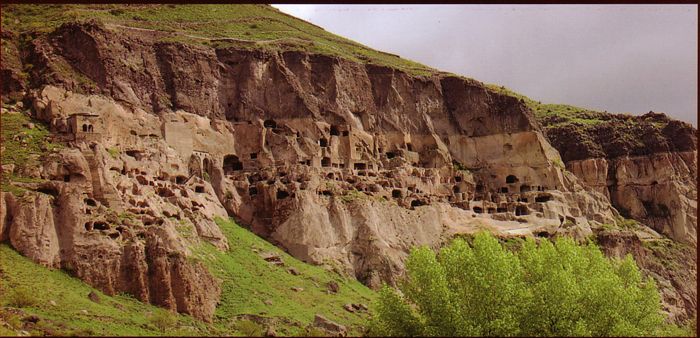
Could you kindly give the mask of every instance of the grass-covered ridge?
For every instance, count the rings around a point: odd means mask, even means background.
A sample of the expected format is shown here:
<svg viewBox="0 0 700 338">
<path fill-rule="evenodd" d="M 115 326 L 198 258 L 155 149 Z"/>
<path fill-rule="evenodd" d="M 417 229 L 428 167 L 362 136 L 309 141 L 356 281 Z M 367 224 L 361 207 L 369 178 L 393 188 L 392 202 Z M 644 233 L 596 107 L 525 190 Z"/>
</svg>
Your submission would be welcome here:
<svg viewBox="0 0 700 338">
<path fill-rule="evenodd" d="M 212 324 L 203 323 L 189 316 L 170 313 L 166 310 L 141 302 L 127 295 L 108 296 L 60 270 L 52 270 L 33 263 L 6 245 L 0 245 L 0 336 L 17 334 L 24 330 L 33 335 L 95 335 L 110 336 L 133 335 L 187 335 L 191 336 L 212 335 L 264 335 L 267 326 L 272 326 L 279 335 L 305 335 L 322 333 L 310 326 L 316 313 L 346 326 L 350 334 L 361 335 L 369 315 L 366 311 L 351 313 L 342 308 L 349 303 L 371 305 L 376 298 L 375 293 L 355 280 L 344 277 L 320 267 L 312 266 L 297 260 L 232 221 L 218 220 L 220 227 L 229 240 L 230 250 L 222 253 L 207 243 L 196 247 L 193 259 L 204 261 L 211 273 L 222 279 L 222 295 Z M 282 258 L 285 266 L 277 266 L 264 260 L 265 254 L 276 254 Z M 339 287 L 338 294 L 327 294 L 328 281 L 335 281 Z M 100 303 L 95 303 L 87 297 L 91 291 L 100 297 Z M 295 269 L 298 275 L 289 272 L 290 267 Z M 267 323 L 256 323 L 251 317 Z M 31 324 L 33 315 L 39 320 Z M 293 288 L 304 289 L 297 292 Z"/>
<path fill-rule="evenodd" d="M 173 33 L 172 39 L 184 42 L 218 46 L 234 45 L 245 48 L 283 50 L 298 50 L 340 57 L 362 63 L 371 63 L 396 68 L 415 75 L 428 75 L 437 71 L 421 64 L 387 53 L 371 49 L 351 40 L 332 34 L 317 26 L 286 14 L 269 5 L 133 5 L 112 4 L 98 5 L 35 5 L 16 4 L 3 6 L 2 29 L 19 33 L 33 31 L 46 34 L 66 22 L 96 19 L 103 23 Z"/>
</svg>

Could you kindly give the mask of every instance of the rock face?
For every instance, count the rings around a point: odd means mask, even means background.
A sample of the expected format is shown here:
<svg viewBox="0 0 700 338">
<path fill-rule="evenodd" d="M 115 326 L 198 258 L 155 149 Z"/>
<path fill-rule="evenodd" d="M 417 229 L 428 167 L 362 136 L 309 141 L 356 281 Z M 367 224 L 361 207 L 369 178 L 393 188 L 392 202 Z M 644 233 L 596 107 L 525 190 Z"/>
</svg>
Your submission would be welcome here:
<svg viewBox="0 0 700 338">
<path fill-rule="evenodd" d="M 128 292 L 144 300 L 210 320 L 220 291 L 217 281 L 201 265 L 187 261 L 191 246 L 206 241 L 225 251 L 228 244 L 213 220 L 218 217 L 234 216 L 259 234 L 303 260 L 318 264 L 332 261 L 369 286 L 395 282 L 410 248 L 417 245 L 439 246 L 456 234 L 487 230 L 506 236 L 522 235 L 587 237 L 602 223 L 615 224 L 619 216 L 606 190 L 565 170 L 557 150 L 550 145 L 528 108 L 520 100 L 488 89 L 477 81 L 442 75 L 418 77 L 387 68 L 301 52 L 272 52 L 198 46 L 163 41 L 163 33 L 86 23 L 63 25 L 51 34 L 33 40 L 26 52 L 26 62 L 32 63 L 30 100 L 35 116 L 49 124 L 55 137 L 67 146 L 30 175 L 48 182 L 24 185 L 35 192 L 25 199 L 3 193 L 1 235 L 23 254 L 42 264 L 64 268 L 106 292 Z M 680 216 L 690 222 L 690 210 Z"/>
<path fill-rule="evenodd" d="M 624 216 L 638 220 L 675 240 L 697 245 L 697 130 L 688 124 L 670 119 L 663 114 L 650 112 L 638 117 L 598 113 L 597 118 L 606 118 L 602 122 L 588 126 L 571 124 L 561 125 L 554 120 L 544 120 L 545 130 L 554 147 L 560 151 L 568 169 L 589 186 L 608 197 L 615 208 Z"/>
</svg>

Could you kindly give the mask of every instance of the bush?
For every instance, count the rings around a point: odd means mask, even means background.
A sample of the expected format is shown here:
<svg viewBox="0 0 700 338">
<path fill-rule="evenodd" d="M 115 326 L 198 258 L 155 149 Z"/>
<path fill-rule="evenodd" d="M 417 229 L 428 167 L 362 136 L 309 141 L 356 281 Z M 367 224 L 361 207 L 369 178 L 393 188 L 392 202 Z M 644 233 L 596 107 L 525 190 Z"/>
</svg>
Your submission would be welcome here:
<svg viewBox="0 0 700 338">
<path fill-rule="evenodd" d="M 650 278 L 643 279 L 633 259 L 628 255 L 624 260 L 613 260 L 606 258 L 595 244 L 579 245 L 569 238 L 541 242 L 538 246 L 532 239 L 525 240 L 518 252 L 511 252 L 498 243 L 497 239 L 487 233 L 480 233 L 474 236 L 473 245 L 458 238 L 440 251 L 439 256 L 426 247 L 413 250 L 406 264 L 406 276 L 398 285 L 399 291 L 385 286 L 380 290 L 375 316 L 369 326 L 371 335 L 410 336 L 420 335 L 457 336 L 613 336 L 628 335 L 632 336 L 661 334 L 663 320 L 660 299 L 655 282 Z"/>
<path fill-rule="evenodd" d="M 237 330 L 245 336 L 251 337 L 260 336 L 264 335 L 263 329 L 260 325 L 253 321 L 244 319 L 238 321 L 235 326 Z"/>
<path fill-rule="evenodd" d="M 170 312 L 166 311 L 158 311 L 151 317 L 150 322 L 158 329 L 162 332 L 164 332 L 168 329 L 176 325 L 177 319 Z"/>
<path fill-rule="evenodd" d="M 30 307 L 36 305 L 37 300 L 31 291 L 26 288 L 22 287 L 16 287 L 12 292 L 9 301 L 9 305 L 15 307 L 21 308 Z"/>
</svg>

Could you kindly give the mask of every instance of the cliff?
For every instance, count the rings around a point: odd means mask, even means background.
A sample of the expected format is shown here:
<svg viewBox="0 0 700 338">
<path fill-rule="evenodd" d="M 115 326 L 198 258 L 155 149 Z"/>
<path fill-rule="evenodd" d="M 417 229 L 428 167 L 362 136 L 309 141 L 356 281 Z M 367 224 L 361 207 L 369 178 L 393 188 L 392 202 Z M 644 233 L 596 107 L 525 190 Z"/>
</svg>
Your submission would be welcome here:
<svg viewBox="0 0 700 338">
<path fill-rule="evenodd" d="M 254 48 L 207 38 L 208 43 L 192 42 L 181 33 L 105 21 L 65 22 L 44 33 L 26 32 L 8 43 L 17 48 L 22 69 L 3 63 L 3 77 L 22 84 L 2 89 L 21 96 L 32 116 L 46 124 L 59 149 L 37 151 L 36 159 L 7 168 L 7 185 L 25 190 L 19 198 L 9 191 L 2 192 L 0 238 L 39 263 L 65 269 L 108 294 L 124 291 L 144 300 L 210 321 L 221 291 L 219 281 L 192 256 L 190 247 L 204 240 L 225 251 L 229 244 L 213 219 L 230 216 L 250 226 L 252 230 L 305 262 L 335 266 L 371 287 L 394 282 L 403 270 L 403 261 L 411 247 L 418 245 L 437 247 L 455 235 L 486 229 L 503 236 L 573 236 L 583 241 L 621 223 L 620 212 L 643 222 L 633 235 L 645 241 L 662 240 L 663 234 L 692 245 L 696 244 L 693 189 L 681 190 L 682 180 L 694 180 L 697 152 L 683 141 L 648 165 L 607 155 L 602 149 L 618 149 L 601 143 L 600 149 L 580 151 L 548 126 L 544 130 L 526 101 L 469 79 L 422 69 L 382 56 L 354 59 L 338 53 L 282 47 Z M 684 206 L 673 211 L 651 220 L 625 204 L 646 206 L 647 196 L 656 195 L 662 188 L 667 199 L 655 198 L 651 205 Z M 668 299 L 689 299 L 685 305 L 668 309 L 681 319 L 692 316 L 696 297 L 685 289 L 670 287 Z M 598 178 L 611 176 L 608 163 L 615 163 L 614 180 L 602 185 Z M 654 189 L 629 191 L 654 178 Z M 592 170 L 576 160 L 600 166 Z M 604 130 L 590 135 L 609 135 Z"/>
</svg>

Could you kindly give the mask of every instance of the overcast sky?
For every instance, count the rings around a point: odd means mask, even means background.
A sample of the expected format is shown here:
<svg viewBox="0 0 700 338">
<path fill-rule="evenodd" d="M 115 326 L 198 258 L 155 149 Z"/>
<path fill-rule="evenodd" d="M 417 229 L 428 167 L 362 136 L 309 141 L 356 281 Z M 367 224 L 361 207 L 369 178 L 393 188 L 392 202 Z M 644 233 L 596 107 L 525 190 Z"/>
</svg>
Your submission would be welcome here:
<svg viewBox="0 0 700 338">
<path fill-rule="evenodd" d="M 534 99 L 549 103 L 563 103 L 612 112 L 646 113 L 650 110 L 666 113 L 674 117 L 697 125 L 697 92 L 698 10 L 696 5 L 274 5 L 281 10 L 373 48 L 397 54 L 432 67 L 474 78 L 484 82 L 503 85 Z"/>
</svg>

